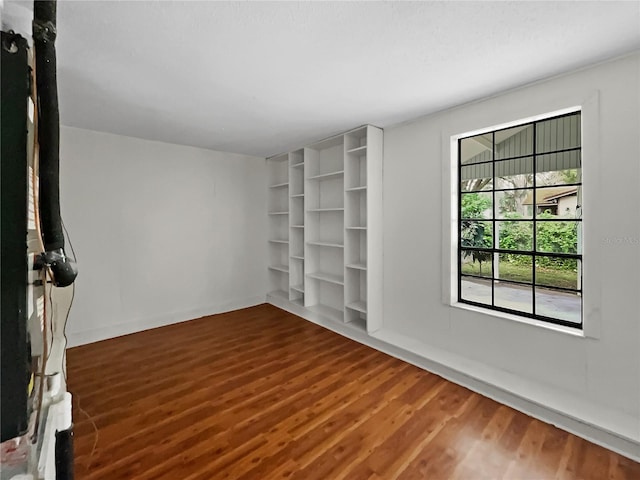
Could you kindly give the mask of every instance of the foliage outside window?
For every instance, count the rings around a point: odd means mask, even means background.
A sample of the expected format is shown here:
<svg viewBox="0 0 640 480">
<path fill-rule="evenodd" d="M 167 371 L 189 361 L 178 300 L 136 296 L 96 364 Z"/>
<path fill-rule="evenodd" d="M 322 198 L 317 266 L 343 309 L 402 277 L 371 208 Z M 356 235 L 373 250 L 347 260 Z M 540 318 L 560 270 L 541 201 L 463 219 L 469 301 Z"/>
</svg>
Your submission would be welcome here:
<svg viewBox="0 0 640 480">
<path fill-rule="evenodd" d="M 459 212 L 458 298 L 461 302 L 565 325 L 582 327 L 582 234 L 581 201 L 582 197 L 581 164 L 581 113 L 568 114 L 460 139 L 458 144 Z"/>
</svg>

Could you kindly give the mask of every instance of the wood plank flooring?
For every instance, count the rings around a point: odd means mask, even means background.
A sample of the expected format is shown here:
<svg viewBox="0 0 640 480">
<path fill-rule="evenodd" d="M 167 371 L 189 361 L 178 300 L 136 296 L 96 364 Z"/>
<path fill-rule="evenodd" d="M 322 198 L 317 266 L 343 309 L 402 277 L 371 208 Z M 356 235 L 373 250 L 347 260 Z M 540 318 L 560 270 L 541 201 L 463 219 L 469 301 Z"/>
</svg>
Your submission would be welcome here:
<svg viewBox="0 0 640 480">
<path fill-rule="evenodd" d="M 74 400 L 76 479 L 194 480 L 199 479 L 393 480 L 398 479 L 640 479 L 639 464 L 413 366 L 345 338 L 274 307 L 262 305 L 74 348 L 68 350 L 68 381 Z"/>
</svg>

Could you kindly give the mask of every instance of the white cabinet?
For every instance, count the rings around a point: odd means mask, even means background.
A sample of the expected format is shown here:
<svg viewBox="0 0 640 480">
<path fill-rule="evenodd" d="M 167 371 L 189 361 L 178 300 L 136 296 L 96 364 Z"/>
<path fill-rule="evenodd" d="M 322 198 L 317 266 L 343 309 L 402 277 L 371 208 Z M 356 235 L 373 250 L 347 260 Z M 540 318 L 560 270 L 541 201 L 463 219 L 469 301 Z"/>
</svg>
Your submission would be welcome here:
<svg viewBox="0 0 640 480">
<path fill-rule="evenodd" d="M 284 308 L 293 304 L 326 320 L 349 323 L 358 328 L 372 332 L 381 327 L 382 303 L 382 158 L 383 130 L 370 126 L 364 126 L 296 151 L 268 159 L 269 178 L 270 272 L 271 293 L 267 294 L 267 300 Z"/>
</svg>

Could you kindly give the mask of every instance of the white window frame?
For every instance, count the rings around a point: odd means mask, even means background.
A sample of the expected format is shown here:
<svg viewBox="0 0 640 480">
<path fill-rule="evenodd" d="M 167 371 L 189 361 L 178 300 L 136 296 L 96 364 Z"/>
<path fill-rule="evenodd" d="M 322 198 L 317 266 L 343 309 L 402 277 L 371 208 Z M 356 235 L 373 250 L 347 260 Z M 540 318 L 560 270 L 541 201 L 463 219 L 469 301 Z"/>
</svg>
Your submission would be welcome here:
<svg viewBox="0 0 640 480">
<path fill-rule="evenodd" d="M 475 115 L 468 115 L 464 121 L 446 124 L 442 130 L 442 272 L 442 301 L 446 305 L 493 317 L 509 320 L 585 338 L 600 338 L 601 326 L 600 300 L 601 296 L 600 272 L 602 246 L 597 244 L 598 234 L 592 229 L 601 204 L 600 196 L 599 94 L 596 90 L 585 98 L 533 102 L 529 105 L 511 112 L 495 112 L 495 107 L 483 117 L 483 123 L 474 122 Z M 582 253 L 584 257 L 582 285 L 584 293 L 582 311 L 582 328 L 564 326 L 515 314 L 511 314 L 458 302 L 458 195 L 459 183 L 457 178 L 458 162 L 458 139 L 510 127 L 581 110 L 582 134 L 582 182 L 586 187 L 582 199 Z M 467 108 L 482 109 L 482 102 Z"/>
</svg>

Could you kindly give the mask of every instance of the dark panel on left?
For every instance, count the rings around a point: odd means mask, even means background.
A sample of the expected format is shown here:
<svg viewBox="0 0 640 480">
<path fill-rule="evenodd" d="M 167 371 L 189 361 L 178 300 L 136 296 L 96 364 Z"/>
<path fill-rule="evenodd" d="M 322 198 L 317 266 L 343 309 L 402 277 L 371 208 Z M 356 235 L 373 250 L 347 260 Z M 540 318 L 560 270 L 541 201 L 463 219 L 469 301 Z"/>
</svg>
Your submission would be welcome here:
<svg viewBox="0 0 640 480">
<path fill-rule="evenodd" d="M 0 272 L 1 298 L 0 348 L 1 386 L 0 394 L 1 442 L 22 434 L 27 430 L 28 381 L 30 372 L 26 328 L 27 241 L 27 103 L 29 92 L 29 72 L 26 40 L 18 35 L 1 32 L 1 107 L 0 218 L 1 256 Z"/>
</svg>

